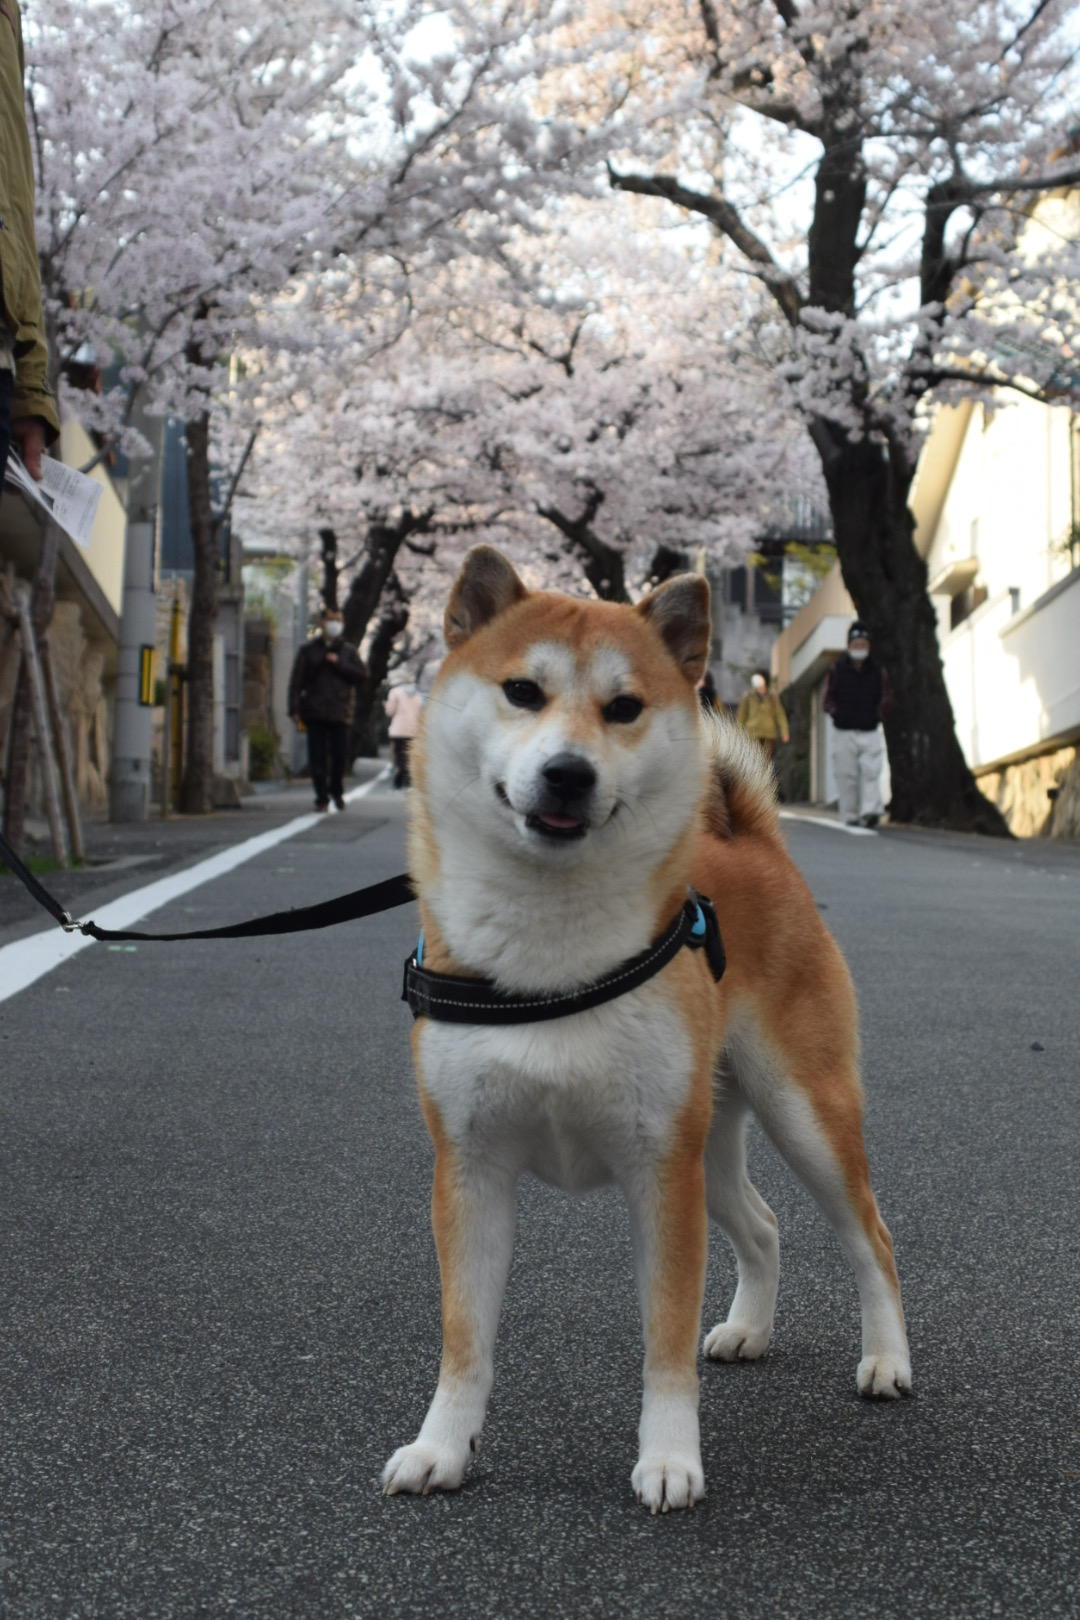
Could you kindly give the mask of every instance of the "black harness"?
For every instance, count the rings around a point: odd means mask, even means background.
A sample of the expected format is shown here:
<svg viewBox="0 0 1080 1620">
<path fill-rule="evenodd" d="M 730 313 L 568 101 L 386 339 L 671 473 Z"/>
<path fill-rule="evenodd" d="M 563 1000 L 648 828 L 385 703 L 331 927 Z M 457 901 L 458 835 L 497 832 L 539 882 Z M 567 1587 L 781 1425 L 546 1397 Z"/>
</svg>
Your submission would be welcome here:
<svg viewBox="0 0 1080 1620">
<path fill-rule="evenodd" d="M 424 935 L 405 963 L 402 996 L 416 1016 L 452 1023 L 507 1025 L 561 1018 L 599 1005 L 634 989 L 657 974 L 685 946 L 704 950 L 715 982 L 720 980 L 725 970 L 726 960 L 713 902 L 693 891 L 672 924 L 649 947 L 591 983 L 571 991 L 539 995 L 516 995 L 502 992 L 489 980 L 437 973 L 422 967 Z"/>
</svg>

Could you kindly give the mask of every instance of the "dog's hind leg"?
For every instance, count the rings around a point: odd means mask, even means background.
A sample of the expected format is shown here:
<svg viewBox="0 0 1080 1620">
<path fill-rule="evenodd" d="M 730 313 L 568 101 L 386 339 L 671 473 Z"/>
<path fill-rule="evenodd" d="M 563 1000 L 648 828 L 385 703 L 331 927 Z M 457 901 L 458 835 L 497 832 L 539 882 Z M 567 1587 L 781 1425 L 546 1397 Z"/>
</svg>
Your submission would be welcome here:
<svg viewBox="0 0 1080 1620">
<path fill-rule="evenodd" d="M 745 1134 L 748 1115 L 747 1103 L 736 1092 L 721 1092 L 716 1102 L 705 1155 L 706 1190 L 709 1215 L 726 1234 L 737 1258 L 738 1281 L 727 1319 L 713 1327 L 704 1340 L 704 1351 L 709 1357 L 726 1362 L 756 1359 L 763 1355 L 771 1339 L 779 1276 L 779 1250 L 776 1217 L 749 1180 L 746 1168 Z"/>
<path fill-rule="evenodd" d="M 516 1175 L 505 1166 L 466 1156 L 447 1140 L 435 1106 L 425 1101 L 424 1111 L 436 1148 L 432 1217 L 441 1274 L 443 1347 L 438 1387 L 416 1440 L 393 1453 L 381 1475 L 385 1494 L 418 1493 L 459 1487 L 479 1437 L 492 1384 L 494 1344 L 501 1305 L 511 1261 L 516 1213 Z"/>
<path fill-rule="evenodd" d="M 832 1225 L 853 1266 L 860 1296 L 862 1327 L 862 1354 L 855 1377 L 860 1394 L 892 1400 L 911 1391 L 910 1358 L 891 1237 L 881 1218 L 872 1189 L 863 1137 L 861 1087 L 853 1064 L 843 1061 L 813 1069 L 746 1039 L 736 1049 L 736 1070 L 741 1088 L 751 1102 L 771 1140 L 819 1204 Z"/>
</svg>

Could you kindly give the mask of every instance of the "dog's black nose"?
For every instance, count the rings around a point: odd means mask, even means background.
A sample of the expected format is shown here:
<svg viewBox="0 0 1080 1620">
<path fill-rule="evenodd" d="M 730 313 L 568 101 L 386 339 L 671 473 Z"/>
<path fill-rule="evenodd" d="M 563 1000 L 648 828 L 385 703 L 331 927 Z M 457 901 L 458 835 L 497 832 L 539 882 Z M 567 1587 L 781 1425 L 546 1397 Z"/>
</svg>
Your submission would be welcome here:
<svg viewBox="0 0 1080 1620">
<path fill-rule="evenodd" d="M 553 756 L 543 768 L 542 775 L 549 786 L 563 801 L 583 798 L 594 788 L 597 778 L 593 766 L 584 758 L 567 752 Z"/>
</svg>

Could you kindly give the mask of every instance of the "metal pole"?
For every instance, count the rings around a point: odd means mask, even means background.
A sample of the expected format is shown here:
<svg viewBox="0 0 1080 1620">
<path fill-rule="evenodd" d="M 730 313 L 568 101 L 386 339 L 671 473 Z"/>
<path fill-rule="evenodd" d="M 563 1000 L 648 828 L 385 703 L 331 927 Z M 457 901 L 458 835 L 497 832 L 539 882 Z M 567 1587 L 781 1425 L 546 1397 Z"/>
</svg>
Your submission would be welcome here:
<svg viewBox="0 0 1080 1620">
<path fill-rule="evenodd" d="M 132 463 L 128 487 L 123 596 L 118 663 L 110 791 L 110 819 L 115 822 L 146 821 L 149 812 L 152 744 L 152 692 L 145 692 L 144 648 L 154 649 L 156 641 L 156 596 L 155 592 L 156 524 L 159 499 L 164 425 L 162 417 L 150 417 L 140 394 L 133 415 L 133 423 L 152 446 L 150 454 Z"/>
<path fill-rule="evenodd" d="M 169 816 L 171 805 L 171 726 L 172 708 L 171 693 L 172 679 L 171 662 L 167 662 L 161 746 L 160 813 L 163 820 Z"/>
<path fill-rule="evenodd" d="M 167 818 L 175 804 L 177 768 L 174 754 L 181 752 L 182 715 L 180 711 L 181 651 L 182 617 L 178 592 L 173 597 L 171 608 L 166 673 L 163 735 L 162 743 L 161 816 Z"/>
<path fill-rule="evenodd" d="M 23 660 L 29 682 L 34 728 L 36 734 L 44 795 L 54 857 L 63 866 L 68 865 L 68 846 L 61 816 L 59 791 L 48 716 L 47 701 L 38 653 L 38 648 L 30 613 L 30 595 L 28 587 L 22 586 L 17 589 L 16 601 L 22 644 Z"/>
</svg>

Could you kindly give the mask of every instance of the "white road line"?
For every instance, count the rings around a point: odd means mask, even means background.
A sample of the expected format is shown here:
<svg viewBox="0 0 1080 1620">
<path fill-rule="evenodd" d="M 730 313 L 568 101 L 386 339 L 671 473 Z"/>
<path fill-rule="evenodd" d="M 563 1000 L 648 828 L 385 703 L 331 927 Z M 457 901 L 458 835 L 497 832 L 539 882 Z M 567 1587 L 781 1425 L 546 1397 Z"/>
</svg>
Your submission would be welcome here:
<svg viewBox="0 0 1080 1620">
<path fill-rule="evenodd" d="M 94 920 L 103 928 L 126 929 L 169 902 L 221 876 L 284 841 L 324 821 L 325 813 L 311 812 L 233 846 L 190 867 L 143 886 L 95 911 Z M 0 948 L 0 1003 L 10 998 L 96 941 L 78 933 L 64 933 L 58 925 Z M 385 772 L 345 795 L 347 803 L 365 796 L 387 776 Z"/>
<path fill-rule="evenodd" d="M 861 827 L 851 827 L 841 822 L 826 817 L 789 811 L 781 809 L 779 813 L 782 818 L 797 822 L 807 822 L 826 827 L 839 832 L 856 836 L 878 836 L 873 829 Z"/>
<path fill-rule="evenodd" d="M 378 785 L 391 777 L 392 771 L 390 764 L 386 764 L 376 777 L 345 794 L 345 799 L 347 803 L 363 797 Z"/>
</svg>

